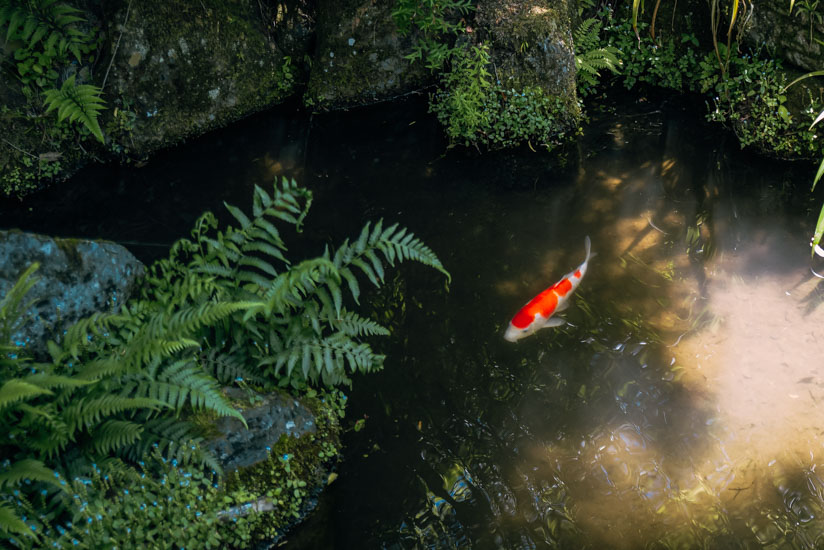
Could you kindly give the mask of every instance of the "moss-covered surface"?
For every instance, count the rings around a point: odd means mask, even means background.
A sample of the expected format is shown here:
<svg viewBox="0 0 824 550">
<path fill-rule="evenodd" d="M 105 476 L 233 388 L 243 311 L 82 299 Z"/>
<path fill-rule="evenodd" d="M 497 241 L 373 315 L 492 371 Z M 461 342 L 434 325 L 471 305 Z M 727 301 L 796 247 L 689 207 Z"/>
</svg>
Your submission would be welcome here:
<svg viewBox="0 0 824 550">
<path fill-rule="evenodd" d="M 824 12 L 817 2 L 795 2 L 793 12 L 789 11 L 790 1 L 774 1 L 770 2 L 759 2 L 752 12 L 745 29 L 744 36 L 747 44 L 756 49 L 764 49 L 776 58 L 783 59 L 804 70 L 808 71 L 824 69 L 824 43 L 818 42 L 824 39 Z M 813 6 L 812 14 L 806 9 L 807 5 Z"/>
<path fill-rule="evenodd" d="M 476 16 L 477 33 L 476 40 L 489 40 L 494 70 L 493 78 L 498 86 L 519 92 L 532 88 L 540 88 L 547 96 L 558 98 L 563 105 L 568 116 L 558 118 L 567 125 L 564 130 L 575 127 L 581 114 L 576 88 L 576 74 L 572 35 L 574 3 L 563 0 L 537 0 L 519 1 L 479 0 Z"/>
<path fill-rule="evenodd" d="M 312 69 L 304 99 L 306 104 L 317 110 L 346 107 L 392 98 L 434 82 L 433 76 L 419 63 L 412 64 L 403 57 L 413 50 L 414 36 L 401 37 L 392 16 L 393 2 L 389 0 L 320 0 L 317 9 L 317 41 Z"/>
<path fill-rule="evenodd" d="M 307 76 L 302 68 L 311 41 L 312 21 L 304 0 L 290 0 L 273 5 L 255 0 L 204 0 L 193 2 L 76 0 L 70 4 L 83 9 L 84 30 L 100 29 L 101 47 L 81 63 L 60 68 L 60 81 L 75 73 L 79 82 L 102 86 L 106 109 L 99 118 L 107 141 L 101 145 L 84 129 L 66 122 L 58 124 L 54 113 L 46 115 L 41 89 L 33 87 L 27 90 L 14 78 L 0 81 L 0 126 L 4 128 L 0 149 L 0 193 L 20 197 L 56 180 L 64 179 L 90 159 L 127 161 L 146 157 L 150 153 L 274 105 L 295 92 Z M 7 44 L 0 54 L 7 62 L 21 44 Z"/>
<path fill-rule="evenodd" d="M 133 154 L 142 155 L 213 128 L 220 127 L 251 113 L 273 105 L 293 93 L 301 76 L 290 54 L 300 54 L 281 50 L 275 40 L 277 26 L 291 24 L 286 8 L 280 12 L 267 8 L 255 0 L 180 2 L 147 1 L 139 2 L 117 1 L 103 3 L 103 19 L 106 23 L 107 49 L 117 49 L 106 89 L 112 108 L 104 119 L 108 123 L 116 121 L 115 108 L 135 115 L 127 131 L 112 136 L 113 142 Z"/>
<path fill-rule="evenodd" d="M 330 480 L 330 473 L 338 459 L 341 431 L 340 421 L 343 417 L 346 397 L 337 390 L 320 394 L 310 391 L 309 395 L 301 398 L 301 403 L 314 413 L 316 421 L 316 430 L 297 438 L 284 434 L 272 447 L 267 460 L 227 475 L 225 489 L 227 493 L 248 494 L 256 500 L 255 508 L 263 511 L 253 530 L 255 540 L 273 542 L 281 538 L 286 531 L 300 521 L 315 506 L 315 498 Z"/>
</svg>

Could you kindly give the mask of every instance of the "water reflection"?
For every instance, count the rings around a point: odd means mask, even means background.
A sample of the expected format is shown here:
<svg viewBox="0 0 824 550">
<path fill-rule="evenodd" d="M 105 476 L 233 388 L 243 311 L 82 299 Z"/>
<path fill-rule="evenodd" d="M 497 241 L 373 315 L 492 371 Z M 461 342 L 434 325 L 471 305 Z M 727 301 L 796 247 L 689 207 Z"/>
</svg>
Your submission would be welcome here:
<svg viewBox="0 0 824 550">
<path fill-rule="evenodd" d="M 454 277 L 451 293 L 420 296 L 420 282 L 407 285 L 419 301 L 397 328 L 404 340 L 389 349 L 388 372 L 355 385 L 353 406 L 369 413 L 371 426 L 348 441 L 353 456 L 342 468 L 343 483 L 331 489 L 332 511 L 323 524 L 335 537 L 336 547 L 435 548 L 690 548 L 811 547 L 821 542 L 822 483 L 815 471 L 822 449 L 817 409 L 824 398 L 817 363 L 824 340 L 816 279 L 809 276 L 805 246 L 806 206 L 793 194 L 787 167 L 747 158 L 705 132 L 692 113 L 666 107 L 595 122 L 586 132 L 578 163 L 566 172 L 541 172 L 534 159 L 513 154 L 505 163 L 519 166 L 510 177 L 532 184 L 505 189 L 492 178 L 494 158 L 476 160 L 478 167 L 441 160 L 430 164 L 423 183 L 403 179 L 383 192 L 368 184 L 356 192 L 375 215 L 400 215 L 442 255 Z M 540 332 L 514 346 L 501 342 L 502 329 L 515 309 L 578 261 L 581 238 L 589 233 L 597 253 L 564 328 Z M 360 517 L 354 494 L 392 504 L 377 519 Z M 365 458 L 356 451 L 376 442 L 382 447 Z M 360 173 L 364 171 L 341 162 L 338 172 Z M 294 547 L 312 545 L 298 534 Z M 422 220 L 438 220 L 422 230 Z"/>
<path fill-rule="evenodd" d="M 115 173 L 109 197 L 76 187 L 67 198 L 57 192 L 27 216 L 14 212 L 3 223 L 73 236 L 107 234 L 111 238 L 144 244 L 133 249 L 145 259 L 153 256 L 146 243 L 165 244 L 187 233 L 191 221 L 206 207 L 219 212 L 222 201 L 247 205 L 252 185 L 268 185 L 273 175 L 294 175 L 315 191 L 315 204 L 295 253 L 316 254 L 379 217 L 407 225 L 439 254 L 454 278 L 449 293 L 441 277 L 419 266 L 408 266 L 380 292 L 366 297 L 394 336 L 381 345 L 388 356 L 385 372 L 357 379 L 349 400 L 351 419 L 368 417 L 365 430 L 346 434 L 346 461 L 311 522 L 288 538 L 287 548 L 824 548 L 823 440 L 824 377 L 817 365 L 824 353 L 821 282 L 810 274 L 805 243 L 819 203 L 805 195 L 810 170 L 746 156 L 700 123 L 700 106 L 629 104 L 593 120 L 577 147 L 551 155 L 519 151 L 476 158 L 448 152 L 422 100 L 308 120 L 298 115 L 252 121 L 211 142 L 158 159 L 144 169 Z M 591 235 L 595 256 L 561 328 L 541 331 L 515 345 L 502 339 L 512 313 L 579 262 L 584 235 Z M 114 220 L 99 222 L 103 203 Z"/>
</svg>

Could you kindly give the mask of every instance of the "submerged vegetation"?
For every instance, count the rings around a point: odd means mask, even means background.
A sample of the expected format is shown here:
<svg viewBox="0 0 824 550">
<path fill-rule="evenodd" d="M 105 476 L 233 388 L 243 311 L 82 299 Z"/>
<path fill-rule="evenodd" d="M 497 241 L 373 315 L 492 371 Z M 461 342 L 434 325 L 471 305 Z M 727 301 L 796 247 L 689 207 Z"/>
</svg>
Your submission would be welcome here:
<svg viewBox="0 0 824 550">
<path fill-rule="evenodd" d="M 203 446 L 204 435 L 193 413 L 244 418 L 221 390 L 221 384 L 267 391 L 286 388 L 299 394 L 350 383 L 349 373 L 381 369 L 384 357 L 374 352 L 363 337 L 389 334 L 384 327 L 346 307 L 350 300 L 357 304 L 361 293 L 357 273 L 380 287 L 387 267 L 406 260 L 421 262 L 449 276 L 434 253 L 408 231 L 396 225 L 366 224 L 358 238 L 293 265 L 286 257 L 287 248 L 275 223 L 285 223 L 300 231 L 312 202 L 311 192 L 285 180 L 269 193 L 256 186 L 251 218 L 235 207 L 226 205 L 239 225 L 219 230 L 215 215 L 206 212 L 196 223 L 191 239 L 176 242 L 167 258 L 152 265 L 138 296 L 113 313 L 99 313 L 72 326 L 59 342 L 49 342 L 49 360 L 36 360 L 9 340 L 27 310 L 26 293 L 36 281 L 34 264 L 0 303 L 0 333 L 2 337 L 0 407 L 6 428 L 0 448 L 0 535 L 25 548 L 52 537 L 66 544 L 103 515 L 95 512 L 116 494 L 117 507 L 87 544 L 118 540 L 124 545 L 162 539 L 169 531 L 186 527 L 185 533 L 203 533 L 202 546 L 248 539 L 250 532 L 214 533 L 225 510 L 265 496 L 290 513 L 270 516 L 254 536 L 272 536 L 294 517 L 305 494 L 289 460 L 272 458 L 271 486 L 251 495 L 247 484 L 229 484 L 230 492 L 211 490 L 221 467 Z M 141 500 L 165 491 L 131 487 L 138 477 L 147 484 L 176 482 L 190 497 L 159 504 Z M 119 522 L 148 506 L 161 507 L 145 516 L 147 524 L 132 524 L 133 535 L 121 533 Z M 334 417 L 322 424 L 334 438 Z M 334 457 L 334 445 L 318 455 L 323 459 Z M 336 402 L 327 388 L 324 399 Z"/>
</svg>

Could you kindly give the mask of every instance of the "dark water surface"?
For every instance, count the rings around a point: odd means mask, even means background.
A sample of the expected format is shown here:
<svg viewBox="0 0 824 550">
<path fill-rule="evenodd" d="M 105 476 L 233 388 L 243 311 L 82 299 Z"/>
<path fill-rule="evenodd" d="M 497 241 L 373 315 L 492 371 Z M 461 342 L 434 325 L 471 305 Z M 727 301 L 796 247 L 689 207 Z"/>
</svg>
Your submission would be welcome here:
<svg viewBox="0 0 824 550">
<path fill-rule="evenodd" d="M 441 275 L 411 264 L 389 275 L 389 285 L 369 299 L 394 335 L 375 344 L 388 355 L 384 372 L 357 378 L 349 396 L 348 422 L 367 418 L 363 431 L 346 433 L 343 464 L 310 521 L 288 537 L 284 548 L 824 548 L 824 484 L 816 470 L 824 461 L 824 316 L 818 279 L 810 275 L 808 239 L 820 201 L 806 192 L 814 166 L 768 161 L 739 151 L 734 138 L 703 122 L 702 106 L 665 99 L 617 104 L 615 111 L 596 114 L 577 144 L 560 153 L 520 151 L 478 157 L 446 149 L 422 99 L 316 118 L 286 110 L 260 116 L 157 157 L 143 168 L 94 168 L 23 206 L 3 204 L 0 225 L 68 236 L 104 237 L 124 243 L 144 261 L 158 257 L 206 208 L 219 212 L 223 200 L 248 208 L 253 185 L 270 186 L 274 176 L 290 175 L 313 190 L 316 200 L 295 253 L 314 254 L 355 234 L 365 221 L 380 218 L 408 226 L 438 254 L 453 277 L 448 293 Z M 597 253 L 561 328 L 544 330 L 514 345 L 502 339 L 508 320 L 525 302 L 582 261 L 587 234 Z"/>
</svg>

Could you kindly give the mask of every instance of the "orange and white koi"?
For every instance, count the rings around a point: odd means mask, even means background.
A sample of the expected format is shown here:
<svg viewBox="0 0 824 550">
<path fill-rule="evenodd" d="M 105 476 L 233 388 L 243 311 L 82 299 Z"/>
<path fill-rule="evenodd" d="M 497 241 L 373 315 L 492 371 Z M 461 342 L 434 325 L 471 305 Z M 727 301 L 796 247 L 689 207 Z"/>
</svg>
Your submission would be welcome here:
<svg viewBox="0 0 824 550">
<path fill-rule="evenodd" d="M 590 239 L 587 235 L 585 240 L 586 256 L 583 262 L 573 271 L 529 301 L 511 320 L 504 336 L 506 340 L 513 342 L 526 337 L 543 328 L 554 327 L 564 325 L 565 320 L 552 316 L 567 308 L 571 296 L 580 283 L 587 270 L 588 262 L 592 256 Z"/>
</svg>

